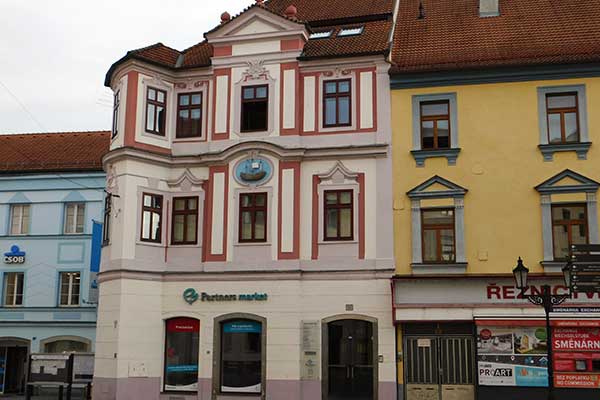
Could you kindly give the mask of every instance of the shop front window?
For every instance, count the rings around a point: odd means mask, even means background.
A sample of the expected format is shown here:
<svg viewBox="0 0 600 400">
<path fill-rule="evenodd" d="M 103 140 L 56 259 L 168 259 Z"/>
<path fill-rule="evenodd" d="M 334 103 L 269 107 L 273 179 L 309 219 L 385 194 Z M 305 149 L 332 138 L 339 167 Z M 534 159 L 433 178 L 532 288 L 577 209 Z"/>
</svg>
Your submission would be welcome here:
<svg viewBox="0 0 600 400">
<path fill-rule="evenodd" d="M 199 344 L 199 321 L 194 318 L 170 318 L 166 323 L 165 360 L 164 391 L 197 391 L 198 385 L 198 366 Z"/>
<path fill-rule="evenodd" d="M 262 389 L 262 325 L 259 321 L 245 320 L 230 320 L 221 323 L 221 385 L 220 390 L 224 393 L 261 393 Z"/>
</svg>

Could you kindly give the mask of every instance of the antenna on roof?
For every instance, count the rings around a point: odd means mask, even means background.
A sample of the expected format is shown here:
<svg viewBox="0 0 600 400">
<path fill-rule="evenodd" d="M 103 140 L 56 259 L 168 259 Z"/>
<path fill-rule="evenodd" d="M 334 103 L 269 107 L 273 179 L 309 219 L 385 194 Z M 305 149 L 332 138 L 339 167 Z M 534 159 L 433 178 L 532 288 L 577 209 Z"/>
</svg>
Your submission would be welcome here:
<svg viewBox="0 0 600 400">
<path fill-rule="evenodd" d="M 422 1 L 420 1 L 418 11 L 419 9 L 418 19 L 424 19 L 425 17 L 424 7 Z"/>
</svg>

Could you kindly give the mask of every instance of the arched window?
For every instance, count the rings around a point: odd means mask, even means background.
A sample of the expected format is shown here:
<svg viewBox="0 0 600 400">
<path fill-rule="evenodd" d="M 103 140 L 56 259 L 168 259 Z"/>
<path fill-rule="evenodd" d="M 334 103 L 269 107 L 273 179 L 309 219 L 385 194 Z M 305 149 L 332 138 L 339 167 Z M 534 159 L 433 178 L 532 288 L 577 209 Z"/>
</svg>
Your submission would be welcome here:
<svg viewBox="0 0 600 400">
<path fill-rule="evenodd" d="M 222 393 L 263 393 L 264 387 L 265 359 L 265 322 L 257 319 L 250 319 L 241 314 L 239 318 L 224 318 L 214 324 L 218 329 L 218 339 L 217 343 L 219 347 L 218 364 L 218 371 L 219 381 L 217 390 Z"/>
<path fill-rule="evenodd" d="M 75 336 L 55 336 L 44 339 L 40 341 L 40 348 L 46 353 L 90 352 L 91 350 L 91 341 L 87 338 Z"/>
<path fill-rule="evenodd" d="M 47 353 L 52 353 L 75 352 L 85 352 L 89 351 L 88 345 L 82 342 L 71 340 L 59 340 L 44 344 L 45 345 L 44 351 Z"/>
<path fill-rule="evenodd" d="M 166 320 L 165 349 L 164 391 L 197 391 L 198 387 L 198 366 L 199 344 L 199 332 L 200 324 L 198 320 L 193 318 L 180 317 Z"/>
</svg>

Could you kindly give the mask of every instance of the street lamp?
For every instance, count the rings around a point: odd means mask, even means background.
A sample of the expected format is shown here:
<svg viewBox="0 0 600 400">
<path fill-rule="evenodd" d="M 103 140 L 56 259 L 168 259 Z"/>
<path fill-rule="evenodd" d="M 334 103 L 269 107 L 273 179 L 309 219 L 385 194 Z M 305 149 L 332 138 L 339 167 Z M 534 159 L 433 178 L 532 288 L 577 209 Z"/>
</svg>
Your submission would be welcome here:
<svg viewBox="0 0 600 400">
<path fill-rule="evenodd" d="M 520 292 L 520 296 L 526 299 L 533 304 L 544 307 L 546 322 L 548 361 L 547 369 L 548 373 L 548 400 L 554 400 L 553 362 L 552 341 L 552 334 L 550 324 L 550 314 L 553 310 L 553 307 L 562 303 L 567 299 L 571 297 L 571 279 L 572 265 L 569 261 L 562 270 L 565 282 L 565 286 L 569 289 L 569 294 L 553 294 L 550 285 L 541 285 L 541 292 L 536 292 L 532 290 L 530 294 L 525 293 L 528 288 L 527 282 L 529 270 L 523 263 L 519 256 L 517 266 L 512 270 L 516 285 Z"/>
</svg>

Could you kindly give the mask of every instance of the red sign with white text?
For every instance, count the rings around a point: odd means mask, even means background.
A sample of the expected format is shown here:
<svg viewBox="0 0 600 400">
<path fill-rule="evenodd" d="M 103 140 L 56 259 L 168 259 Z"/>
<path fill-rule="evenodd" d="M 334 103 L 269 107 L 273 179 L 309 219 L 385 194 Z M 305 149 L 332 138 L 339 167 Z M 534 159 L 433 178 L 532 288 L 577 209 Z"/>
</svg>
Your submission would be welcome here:
<svg viewBox="0 0 600 400">
<path fill-rule="evenodd" d="M 554 383 L 556 387 L 586 388 L 600 388 L 600 375 L 580 374 L 568 374 L 560 373 L 554 375 Z"/>
<path fill-rule="evenodd" d="M 552 340 L 553 349 L 556 351 L 596 351 L 600 352 L 600 328 L 558 328 L 554 330 Z"/>
</svg>

